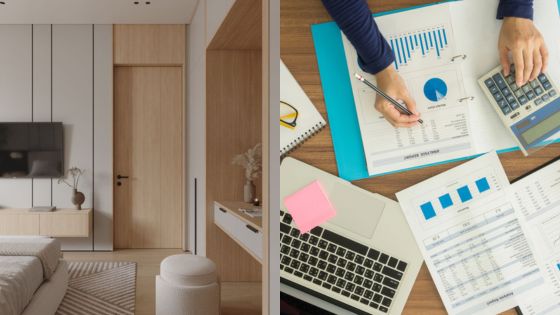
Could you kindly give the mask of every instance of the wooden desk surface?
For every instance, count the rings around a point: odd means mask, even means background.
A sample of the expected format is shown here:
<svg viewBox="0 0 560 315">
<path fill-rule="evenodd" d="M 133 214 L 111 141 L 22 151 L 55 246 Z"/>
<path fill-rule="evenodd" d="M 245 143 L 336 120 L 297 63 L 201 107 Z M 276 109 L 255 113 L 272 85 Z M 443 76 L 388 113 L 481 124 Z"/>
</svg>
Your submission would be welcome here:
<svg viewBox="0 0 560 315">
<path fill-rule="evenodd" d="M 310 29 L 310 25 L 332 20 L 322 5 L 321 0 L 281 0 L 281 58 L 323 116 L 327 117 L 315 53 Z M 354 184 L 368 190 L 379 193 L 395 200 L 395 193 L 414 184 L 431 177 L 455 166 L 460 163 L 451 163 L 443 165 L 369 179 L 355 181 Z M 421 269 L 403 314 L 446 314 L 445 309 L 425 264 Z M 295 150 L 290 156 L 336 175 L 337 173 L 329 126 Z M 560 154 L 560 144 L 555 144 L 541 150 L 533 156 L 526 158 L 519 152 L 507 153 L 499 156 L 510 180 L 515 178 L 547 162 Z M 385 11 L 410 6 L 433 2 L 429 0 L 369 0 L 370 9 L 375 12 Z M 516 314 L 513 309 L 503 314 Z"/>
</svg>

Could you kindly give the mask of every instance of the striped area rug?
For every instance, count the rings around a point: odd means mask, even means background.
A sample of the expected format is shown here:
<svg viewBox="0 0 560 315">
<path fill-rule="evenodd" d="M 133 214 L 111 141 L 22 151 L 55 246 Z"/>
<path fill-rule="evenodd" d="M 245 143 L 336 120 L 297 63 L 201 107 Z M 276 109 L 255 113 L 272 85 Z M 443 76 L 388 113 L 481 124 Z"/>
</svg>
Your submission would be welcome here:
<svg viewBox="0 0 560 315">
<path fill-rule="evenodd" d="M 99 315 L 134 314 L 135 308 L 136 274 L 136 263 L 132 262 L 119 262 L 113 261 L 109 262 L 101 261 L 97 262 L 87 261 L 75 261 L 68 262 L 69 276 L 69 285 L 65 296 L 56 314 L 61 315 Z"/>
</svg>

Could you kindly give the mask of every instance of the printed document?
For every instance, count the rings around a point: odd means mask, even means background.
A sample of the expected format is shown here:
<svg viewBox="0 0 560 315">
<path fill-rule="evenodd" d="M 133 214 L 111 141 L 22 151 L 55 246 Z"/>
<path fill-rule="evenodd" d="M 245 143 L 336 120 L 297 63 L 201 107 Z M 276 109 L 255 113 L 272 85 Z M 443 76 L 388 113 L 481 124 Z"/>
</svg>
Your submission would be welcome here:
<svg viewBox="0 0 560 315">
<path fill-rule="evenodd" d="M 523 296 L 542 286 L 545 282 L 508 195 L 509 182 L 496 153 L 492 152 L 470 161 L 400 192 L 397 197 L 414 235 L 445 306 L 449 314 L 495 314 L 517 306 Z"/>
<path fill-rule="evenodd" d="M 358 73 L 376 85 L 375 77 L 362 71 L 359 66 L 357 53 L 347 38 L 343 35 L 343 41 L 362 139 L 369 175 L 376 175 L 472 155 L 474 151 L 469 128 L 469 110 L 466 100 L 462 74 L 450 17 L 449 4 L 442 5 L 403 12 L 397 15 L 389 15 L 376 18 L 376 22 L 388 41 L 395 55 L 394 66 L 403 78 L 412 96 L 415 100 L 424 123 L 413 128 L 395 128 L 374 108 L 376 94 L 373 90 L 354 78 L 354 73 Z M 435 23 L 433 16 L 439 17 Z"/>
<path fill-rule="evenodd" d="M 543 275 L 549 288 L 535 291 L 532 297 L 520 304 L 523 313 L 529 315 L 560 314 L 560 160 L 514 183 L 511 187 L 510 196 L 521 225 L 528 240 Z"/>
<path fill-rule="evenodd" d="M 498 150 L 510 149 L 516 146 L 512 136 L 503 125 L 477 82 L 478 78 L 498 65 L 499 58 L 496 46 L 502 22 L 495 18 L 498 5 L 498 0 L 472 0 L 449 2 L 381 16 L 375 18 L 380 30 L 393 50 L 395 57 L 394 67 L 403 78 L 422 115 L 424 124 L 411 129 L 405 128 L 394 129 L 374 107 L 376 95 L 372 90 L 353 77 L 354 72 L 358 72 L 375 85 L 375 77 L 363 72 L 358 65 L 356 51 L 343 34 L 343 43 L 361 134 L 366 163 L 369 175 L 378 175 Z M 550 65 L 560 65 L 560 38 L 557 31 L 560 27 L 559 8 L 557 1 L 534 1 L 535 23 L 546 40 L 550 55 Z M 554 81 L 560 82 L 560 66 L 550 66 L 548 72 Z M 550 138 L 551 141 L 560 138 L 560 133 Z"/>
</svg>

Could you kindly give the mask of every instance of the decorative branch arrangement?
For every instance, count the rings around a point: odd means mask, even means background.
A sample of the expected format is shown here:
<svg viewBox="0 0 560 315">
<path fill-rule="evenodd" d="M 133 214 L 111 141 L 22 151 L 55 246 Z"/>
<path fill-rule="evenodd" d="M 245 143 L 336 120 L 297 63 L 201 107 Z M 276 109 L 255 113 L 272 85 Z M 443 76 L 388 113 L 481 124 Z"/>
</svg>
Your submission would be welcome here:
<svg viewBox="0 0 560 315">
<path fill-rule="evenodd" d="M 245 177 L 246 181 L 252 181 L 256 179 L 260 175 L 261 171 L 261 158 L 262 154 L 261 149 L 261 144 L 259 143 L 253 147 L 247 150 L 245 153 L 237 155 L 232 159 L 232 164 L 242 166 L 245 170 Z"/>
<path fill-rule="evenodd" d="M 72 184 L 65 179 L 63 178 L 59 178 L 58 181 L 59 185 L 61 183 L 67 184 L 66 185 L 73 189 L 78 189 L 79 180 L 81 176 L 81 175 L 85 173 L 85 170 L 83 170 L 77 167 L 72 167 L 67 171 L 66 176 L 67 177 L 72 176 Z"/>
</svg>

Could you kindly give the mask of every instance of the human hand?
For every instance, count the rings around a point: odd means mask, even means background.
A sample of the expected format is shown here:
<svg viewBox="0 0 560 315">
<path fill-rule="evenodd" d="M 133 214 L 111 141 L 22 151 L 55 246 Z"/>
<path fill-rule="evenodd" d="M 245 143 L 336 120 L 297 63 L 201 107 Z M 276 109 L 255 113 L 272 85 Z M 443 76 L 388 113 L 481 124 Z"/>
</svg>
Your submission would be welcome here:
<svg viewBox="0 0 560 315">
<path fill-rule="evenodd" d="M 510 75 L 510 68 L 509 53 L 511 53 L 515 69 L 515 78 L 517 86 L 521 86 L 535 79 L 541 72 L 545 72 L 548 64 L 548 51 L 544 39 L 539 31 L 534 25 L 532 20 L 514 17 L 504 18 L 500 34 L 498 46 L 500 57 L 500 61 L 504 70 L 504 76 Z"/>
<path fill-rule="evenodd" d="M 398 101 L 403 101 L 406 105 L 406 106 L 414 115 L 409 115 L 402 113 L 397 109 L 388 101 L 384 98 L 378 95 L 376 98 L 375 105 L 376 110 L 383 114 L 383 115 L 388 122 L 395 127 L 412 127 L 418 124 L 420 114 L 416 111 L 416 104 L 410 95 L 408 90 L 403 80 L 391 64 L 390 66 L 375 75 L 378 87 L 389 96 Z"/>
</svg>

